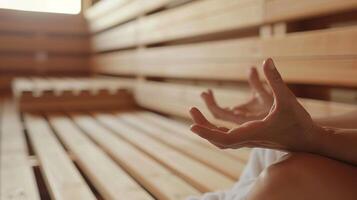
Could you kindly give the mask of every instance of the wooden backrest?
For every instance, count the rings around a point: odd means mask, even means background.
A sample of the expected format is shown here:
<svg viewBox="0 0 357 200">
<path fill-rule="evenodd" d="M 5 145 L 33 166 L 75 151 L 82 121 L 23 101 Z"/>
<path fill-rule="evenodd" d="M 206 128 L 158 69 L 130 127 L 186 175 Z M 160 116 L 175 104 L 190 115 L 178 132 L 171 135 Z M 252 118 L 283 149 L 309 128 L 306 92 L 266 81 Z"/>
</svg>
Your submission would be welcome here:
<svg viewBox="0 0 357 200">
<path fill-rule="evenodd" d="M 89 40 L 86 22 L 82 15 L 71 15 L 47 13 L 21 11 L 0 9 L 0 73 L 8 75 L 52 75 L 65 74 L 69 75 L 88 74 L 89 72 L 88 65 L 89 47 Z"/>
<path fill-rule="evenodd" d="M 260 66 L 265 57 L 273 57 L 284 78 L 299 96 L 312 97 L 327 100 L 341 99 L 341 90 L 335 88 L 357 88 L 357 38 L 357 0 L 238 0 L 205 0 L 197 1 L 153 0 L 149 3 L 144 0 L 118 0 L 109 2 L 103 1 L 89 9 L 86 15 L 90 27 L 92 50 L 91 64 L 94 71 L 100 74 L 135 77 L 139 79 L 135 92 L 139 104 L 148 108 L 186 117 L 188 106 L 198 105 L 204 108 L 199 97 L 199 92 L 208 87 L 216 87 L 223 105 L 229 106 L 245 100 L 248 95 L 245 85 L 247 70 L 252 65 Z M 303 101 L 311 112 L 317 115 L 334 114 L 338 112 L 353 109 L 353 106 L 344 106 L 328 103 Z M 356 95 L 353 90 L 343 91 L 344 99 L 353 99 Z"/>
</svg>

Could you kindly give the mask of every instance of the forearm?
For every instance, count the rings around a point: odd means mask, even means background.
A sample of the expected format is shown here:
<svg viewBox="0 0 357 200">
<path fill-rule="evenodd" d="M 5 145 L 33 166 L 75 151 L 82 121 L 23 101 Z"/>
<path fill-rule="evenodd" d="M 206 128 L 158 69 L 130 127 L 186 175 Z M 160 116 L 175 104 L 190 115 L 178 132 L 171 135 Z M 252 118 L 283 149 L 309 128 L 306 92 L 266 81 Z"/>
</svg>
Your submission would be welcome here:
<svg viewBox="0 0 357 200">
<path fill-rule="evenodd" d="M 325 156 L 351 164 L 357 166 L 357 129 L 344 129 L 325 127 L 319 127 L 317 130 L 314 145 L 313 143 L 312 152 Z"/>
<path fill-rule="evenodd" d="M 314 121 L 322 126 L 326 126 L 331 127 L 349 129 L 357 129 L 357 110 L 354 111 L 350 112 L 349 112 L 345 114 L 334 116 L 329 117 L 315 118 Z"/>
</svg>

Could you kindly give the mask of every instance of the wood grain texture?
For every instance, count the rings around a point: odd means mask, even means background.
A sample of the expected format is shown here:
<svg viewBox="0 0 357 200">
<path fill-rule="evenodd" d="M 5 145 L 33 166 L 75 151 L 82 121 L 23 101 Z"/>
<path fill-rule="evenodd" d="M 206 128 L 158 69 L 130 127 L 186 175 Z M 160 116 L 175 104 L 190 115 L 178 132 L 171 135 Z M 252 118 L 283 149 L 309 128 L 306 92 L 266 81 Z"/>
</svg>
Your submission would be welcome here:
<svg viewBox="0 0 357 200">
<path fill-rule="evenodd" d="M 89 27 L 91 32 L 97 32 L 114 26 L 119 24 L 137 17 L 146 13 L 154 10 L 164 6 L 165 5 L 173 1 L 174 0 L 149 0 L 151 1 L 143 0 L 132 0 L 128 2 L 119 6 L 117 10 L 114 11 L 116 12 L 110 12 L 105 15 L 102 16 L 89 21 Z"/>
<path fill-rule="evenodd" d="M 90 69 L 88 61 L 88 57 L 84 56 L 68 56 L 64 55 L 32 54 L 10 54 L 12 55 L 4 54 L 0 54 L 0 73 L 6 74 L 23 75 L 58 75 L 87 75 L 90 73 Z"/>
<path fill-rule="evenodd" d="M 218 149 L 206 140 L 203 140 L 202 138 L 197 135 L 192 133 L 189 128 L 190 124 L 178 121 L 178 120 L 173 119 L 151 112 L 140 111 L 136 115 L 140 116 L 141 118 L 146 120 L 158 127 L 160 127 L 170 133 L 175 134 L 178 136 L 194 142 L 197 144 L 202 145 L 211 149 L 217 151 L 226 155 L 232 156 L 234 158 L 244 162 L 245 164 L 248 160 L 250 155 L 250 150 L 244 149 L 245 148 L 239 149 L 230 149 L 222 150 Z"/>
<path fill-rule="evenodd" d="M 156 138 L 162 142 L 176 149 L 185 154 L 202 162 L 226 175 L 235 179 L 239 179 L 239 177 L 242 172 L 244 167 L 243 163 L 240 162 L 227 155 L 222 154 L 222 153 L 206 147 L 200 145 L 196 145 L 195 142 L 179 137 L 171 132 L 163 130 L 151 123 L 145 120 L 139 116 L 134 114 L 122 114 L 121 118 L 124 121 L 129 123 L 133 126 L 137 126 L 144 132 Z M 140 126 L 137 125 L 140 124 Z"/>
<path fill-rule="evenodd" d="M 108 116 L 98 118 L 100 121 L 121 137 L 129 141 L 138 148 L 150 155 L 188 182 L 197 189 L 202 192 L 214 191 L 221 189 L 225 189 L 233 185 L 233 180 L 223 175 L 203 164 L 193 159 L 186 156 L 154 139 L 137 129 L 126 124 L 120 120 L 120 117 L 116 118 Z"/>
<path fill-rule="evenodd" d="M 25 114 L 24 117 L 26 127 L 28 131 L 29 137 L 40 163 L 40 167 L 44 175 L 44 178 L 51 196 L 54 199 L 61 199 L 65 200 L 70 199 L 81 199 L 85 200 L 96 199 L 94 195 L 73 163 L 57 139 L 43 116 L 32 114 Z"/>
<path fill-rule="evenodd" d="M 137 180 L 152 194 L 158 199 L 169 200 L 184 200 L 190 195 L 197 195 L 201 192 L 199 192 L 186 182 L 146 154 L 133 146 L 125 140 L 120 137 L 118 137 L 93 118 L 85 114 L 77 113 L 71 113 L 71 116 L 78 126 L 82 128 L 88 136 L 92 138 L 102 148 L 132 176 Z M 113 116 L 109 114 L 97 113 L 93 114 L 97 118 L 105 116 Z"/>
<path fill-rule="evenodd" d="M 5 200 L 20 199 L 39 200 L 40 198 L 34 174 L 28 159 L 28 151 L 25 136 L 18 111 L 15 103 L 8 99 L 6 100 L 0 100 L 1 117 L 0 130 L 0 195 L 0 199 Z"/>
<path fill-rule="evenodd" d="M 89 178 L 100 193 L 105 199 L 125 199 L 140 200 L 145 199 L 149 200 L 153 198 L 137 183 L 108 156 L 98 147 L 87 137 L 85 135 L 65 114 L 46 114 L 50 122 L 61 139 L 67 147 L 73 154 L 76 158 L 76 160 L 80 167 Z"/>
<path fill-rule="evenodd" d="M 88 54 L 90 50 L 89 40 L 87 37 L 75 36 L 77 37 L 71 36 L 55 36 L 37 35 L 27 34 L 29 35 L 9 34 L 0 34 L 0 43 L 2 44 L 0 47 L 0 51 L 7 52 L 18 52 L 22 53 L 27 52 L 37 52 L 39 51 L 52 53 L 73 54 Z"/>
<path fill-rule="evenodd" d="M 357 30 L 355 26 L 349 27 L 305 32 L 288 34 L 284 37 L 275 37 L 262 39 L 258 38 L 236 39 L 232 40 L 194 44 L 182 45 L 170 47 L 160 47 L 137 51 L 123 51 L 97 55 L 91 58 L 91 64 L 95 71 L 108 74 L 116 74 L 161 77 L 197 79 L 230 80 L 246 80 L 246 74 L 250 66 L 260 66 L 263 60 L 268 57 L 273 57 L 285 80 L 290 83 L 299 83 L 327 85 L 352 86 L 357 86 L 357 80 L 355 79 L 357 58 L 356 39 Z M 336 43 L 331 43 L 331 41 L 336 41 Z"/>
<path fill-rule="evenodd" d="M 16 10 L 0 9 L 0 32 L 8 32 L 31 33 L 39 33 L 64 34 L 73 35 L 71 34 L 80 35 L 87 35 L 87 29 L 86 22 L 82 15 L 68 15 L 51 13 L 37 12 L 22 11 Z"/>
<path fill-rule="evenodd" d="M 357 1 L 355 0 L 304 0 L 294 1 L 296 0 L 266 0 L 266 9 L 266 13 L 264 17 L 266 22 L 283 21 L 317 16 L 321 15 L 325 15 L 338 12 L 343 11 L 353 10 L 357 8 Z"/>
</svg>

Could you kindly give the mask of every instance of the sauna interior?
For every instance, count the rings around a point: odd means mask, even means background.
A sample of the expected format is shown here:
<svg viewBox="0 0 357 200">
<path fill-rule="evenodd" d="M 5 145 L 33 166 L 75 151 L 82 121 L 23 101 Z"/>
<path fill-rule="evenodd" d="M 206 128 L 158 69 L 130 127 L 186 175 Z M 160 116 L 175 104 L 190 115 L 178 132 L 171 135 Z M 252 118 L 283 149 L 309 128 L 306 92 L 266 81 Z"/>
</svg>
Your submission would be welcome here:
<svg viewBox="0 0 357 200">
<path fill-rule="evenodd" d="M 262 75 L 262 61 L 269 57 L 273 58 L 286 83 L 313 117 L 330 116 L 356 109 L 357 95 L 357 0 L 76 0 L 70 1 L 32 0 L 33 4 L 49 10 L 41 12 L 5 7 L 10 1 L 0 1 L 0 25 L 0 199 L 61 200 L 122 199 L 126 200 L 143 199 L 176 200 L 185 199 L 189 196 L 230 188 L 239 178 L 249 157 L 251 148 L 221 150 L 189 131 L 190 123 L 189 108 L 195 106 L 201 109 L 215 124 L 230 127 L 236 125 L 214 118 L 209 112 L 200 96 L 202 91 L 212 88 L 220 105 L 230 107 L 246 101 L 251 95 L 246 75 L 251 66 L 256 66 Z M 63 8 L 79 7 L 78 13 L 66 14 L 57 12 L 59 8 L 47 6 L 51 2 L 67 4 Z M 32 4 L 18 0 L 19 4 Z"/>
</svg>

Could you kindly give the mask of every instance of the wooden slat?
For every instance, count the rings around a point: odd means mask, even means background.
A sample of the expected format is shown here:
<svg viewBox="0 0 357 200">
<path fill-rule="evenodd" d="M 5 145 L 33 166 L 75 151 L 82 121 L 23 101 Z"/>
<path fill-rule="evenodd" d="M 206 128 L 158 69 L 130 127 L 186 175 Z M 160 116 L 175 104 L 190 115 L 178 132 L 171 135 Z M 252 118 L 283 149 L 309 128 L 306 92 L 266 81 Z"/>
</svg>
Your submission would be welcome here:
<svg viewBox="0 0 357 200">
<path fill-rule="evenodd" d="M 37 115 L 29 114 L 25 114 L 24 117 L 27 130 L 33 147 L 39 160 L 41 169 L 44 174 L 44 177 L 52 198 L 57 199 L 83 199 L 87 200 L 92 199 L 96 199 L 77 169 L 66 153 L 64 149 L 51 130 L 44 117 Z"/>
<path fill-rule="evenodd" d="M 169 3 L 174 0 L 149 0 L 151 1 L 143 0 L 132 0 L 127 3 L 114 12 L 110 12 L 110 13 L 96 19 L 92 21 L 90 21 L 89 25 L 91 33 L 92 32 L 97 32 L 111 27 L 144 14 L 164 6 L 165 5 Z"/>
<path fill-rule="evenodd" d="M 174 174 L 151 158 L 145 153 L 140 151 L 105 128 L 92 118 L 87 115 L 75 113 L 74 115 L 72 112 L 71 116 L 77 124 L 89 136 L 110 155 L 127 171 L 145 187 L 152 194 L 158 199 L 169 200 L 182 200 L 191 195 L 196 195 L 200 193 L 186 182 L 179 178 Z"/>
<path fill-rule="evenodd" d="M 132 114 L 131 115 L 127 114 L 120 116 L 119 113 L 120 118 L 128 122 L 133 126 L 137 126 L 144 132 L 149 134 L 164 143 L 195 159 L 196 159 L 213 168 L 214 168 L 222 173 L 235 179 L 238 179 L 243 170 L 244 166 L 243 163 L 228 156 L 221 152 L 216 151 L 201 145 L 198 145 L 194 142 L 190 140 L 187 140 L 159 127 L 154 124 L 150 123 L 142 118 L 138 115 Z"/>
<path fill-rule="evenodd" d="M 308 0 L 266 0 L 266 14 L 264 17 L 266 22 L 270 22 L 291 20 L 304 18 L 316 16 L 329 14 L 343 11 L 357 9 L 357 0 L 312 0 L 314 1 Z"/>
<path fill-rule="evenodd" d="M 62 114 L 49 114 L 48 117 L 52 125 L 60 138 L 75 157 L 80 167 L 89 178 L 100 193 L 105 199 L 149 199 L 153 199 L 150 195 L 125 172 L 88 138 L 79 130 L 69 118 Z"/>
<path fill-rule="evenodd" d="M 146 81 L 138 84 L 135 93 L 135 97 L 139 105 L 162 112 L 188 118 L 188 111 L 190 107 L 195 106 L 199 107 L 213 121 L 224 126 L 234 126 L 234 124 L 229 123 L 219 120 L 215 120 L 208 111 L 204 103 L 200 97 L 200 93 L 206 89 L 205 87 L 185 85 L 179 84 L 154 82 Z M 356 106 L 352 105 L 328 102 L 308 99 L 301 99 L 302 103 L 305 107 L 314 117 L 335 115 L 356 109 Z M 238 89 L 214 89 L 217 97 L 217 101 L 224 107 L 230 107 L 243 102 L 246 101 L 250 94 L 242 91 Z M 158 105 L 157 100 L 156 96 L 160 96 L 160 102 Z"/>
<path fill-rule="evenodd" d="M 123 6 L 133 0 L 112 0 L 110 1 L 100 1 L 96 3 L 92 6 L 86 10 L 85 9 L 84 16 L 85 16 L 87 20 L 93 20 L 111 12 L 115 12 L 115 10 L 119 9 Z"/>
<path fill-rule="evenodd" d="M 131 22 L 133 23 L 128 23 L 120 26 L 117 28 L 106 31 L 98 34 L 92 37 L 91 43 L 92 45 L 92 50 L 96 52 L 119 49 L 133 46 L 137 45 L 138 40 L 137 36 L 137 22 Z"/>
<path fill-rule="evenodd" d="M 18 35 L 20 34 L 0 34 L 0 43 L 2 44 L 0 47 L 0 51 L 15 52 L 28 52 L 45 51 L 53 53 L 81 54 L 85 54 L 89 52 L 89 38 L 85 37 L 77 36 L 76 37 L 70 36 L 48 36 L 44 35 L 24 34 Z"/>
<path fill-rule="evenodd" d="M 4 200 L 21 199 L 35 200 L 40 199 L 36 181 L 28 159 L 28 150 L 26 144 L 25 136 L 23 132 L 19 114 L 14 103 L 9 100 L 5 100 L 4 104 L 0 100 L 0 107 L 3 109 L 1 114 L 0 146 L 0 199 Z"/>
<path fill-rule="evenodd" d="M 41 33 L 70 34 L 83 35 L 87 35 L 87 30 L 86 23 L 82 15 L 69 15 L 50 13 L 38 12 L 20 11 L 16 10 L 0 9 L 0 32 L 4 31 L 7 32 L 13 32 L 34 33 L 32 32 Z"/>
<path fill-rule="evenodd" d="M 355 78 L 357 57 L 356 40 L 357 28 L 354 26 L 350 27 L 322 30 L 299 33 L 287 34 L 286 37 L 280 37 L 263 39 L 255 38 L 228 40 L 221 42 L 211 42 L 171 47 L 154 48 L 140 51 L 124 51 L 98 55 L 92 58 L 92 64 L 97 72 L 112 74 L 119 74 L 160 77 L 206 79 L 223 80 L 246 80 L 246 73 L 249 67 L 253 65 L 260 66 L 263 60 L 267 57 L 273 57 L 285 80 L 292 83 L 319 84 L 349 86 L 357 86 L 357 81 Z M 332 43 L 329 41 L 335 41 L 339 44 Z"/>
<path fill-rule="evenodd" d="M 221 1 L 211 0 L 204 0 L 187 4 L 183 6 L 165 11 L 159 13 L 148 17 L 144 17 L 140 22 L 139 31 L 139 44 L 145 44 L 154 43 L 191 37 L 239 29 L 256 26 L 262 23 L 263 19 L 264 0 L 242 0 L 238 1 L 232 0 L 225 0 Z"/>
<path fill-rule="evenodd" d="M 0 54 L 0 73 L 9 74 L 40 75 L 44 74 L 51 75 L 59 75 L 70 74 L 74 75 L 83 74 L 81 75 L 89 74 L 89 70 L 87 57 L 83 56 L 72 56 L 50 55 L 44 57 L 46 58 L 40 58 L 33 54 L 15 54 L 17 55 Z"/>
<path fill-rule="evenodd" d="M 98 115 L 97 118 L 104 124 L 108 127 L 112 129 L 117 134 L 129 141 L 137 147 L 146 152 L 153 157 L 172 170 L 181 177 L 198 189 L 203 192 L 212 191 L 222 189 L 226 189 L 233 185 L 233 180 L 204 165 L 197 161 L 188 157 L 165 145 L 155 140 L 149 136 L 142 132 L 130 126 L 115 118 L 109 115 Z"/>
<path fill-rule="evenodd" d="M 195 134 L 192 133 L 189 129 L 189 124 L 180 123 L 179 121 L 167 118 L 151 112 L 140 112 L 138 115 L 144 119 L 168 131 L 169 132 L 176 133 L 178 137 L 179 135 L 187 140 L 191 140 L 197 144 L 206 146 L 217 151 L 223 151 L 228 155 L 232 156 L 232 157 L 244 162 L 245 164 L 248 160 L 250 155 L 250 150 L 242 148 L 237 150 L 236 149 L 232 150 L 230 149 L 220 150 L 218 149 L 206 140 L 203 139 Z"/>
<path fill-rule="evenodd" d="M 191 37 L 200 35 L 232 30 L 239 28 L 244 28 L 258 25 L 262 21 L 263 7 L 263 0 L 246 0 L 242 1 L 224 0 L 224 2 L 212 0 L 205 0 L 186 4 L 180 7 L 171 9 L 143 18 L 138 21 L 133 21 L 123 25 L 104 32 L 94 37 L 93 43 L 94 51 L 101 51 L 121 48 L 133 46 L 140 44 L 141 45 Z M 143 6 L 134 5 L 134 3 L 142 4 L 144 2 L 138 1 L 133 1 L 133 6 L 140 8 Z M 170 2 L 170 0 L 162 0 L 160 5 Z M 159 5 L 159 0 L 150 1 Z M 121 15 L 122 13 L 116 11 L 115 15 Z"/>
</svg>

